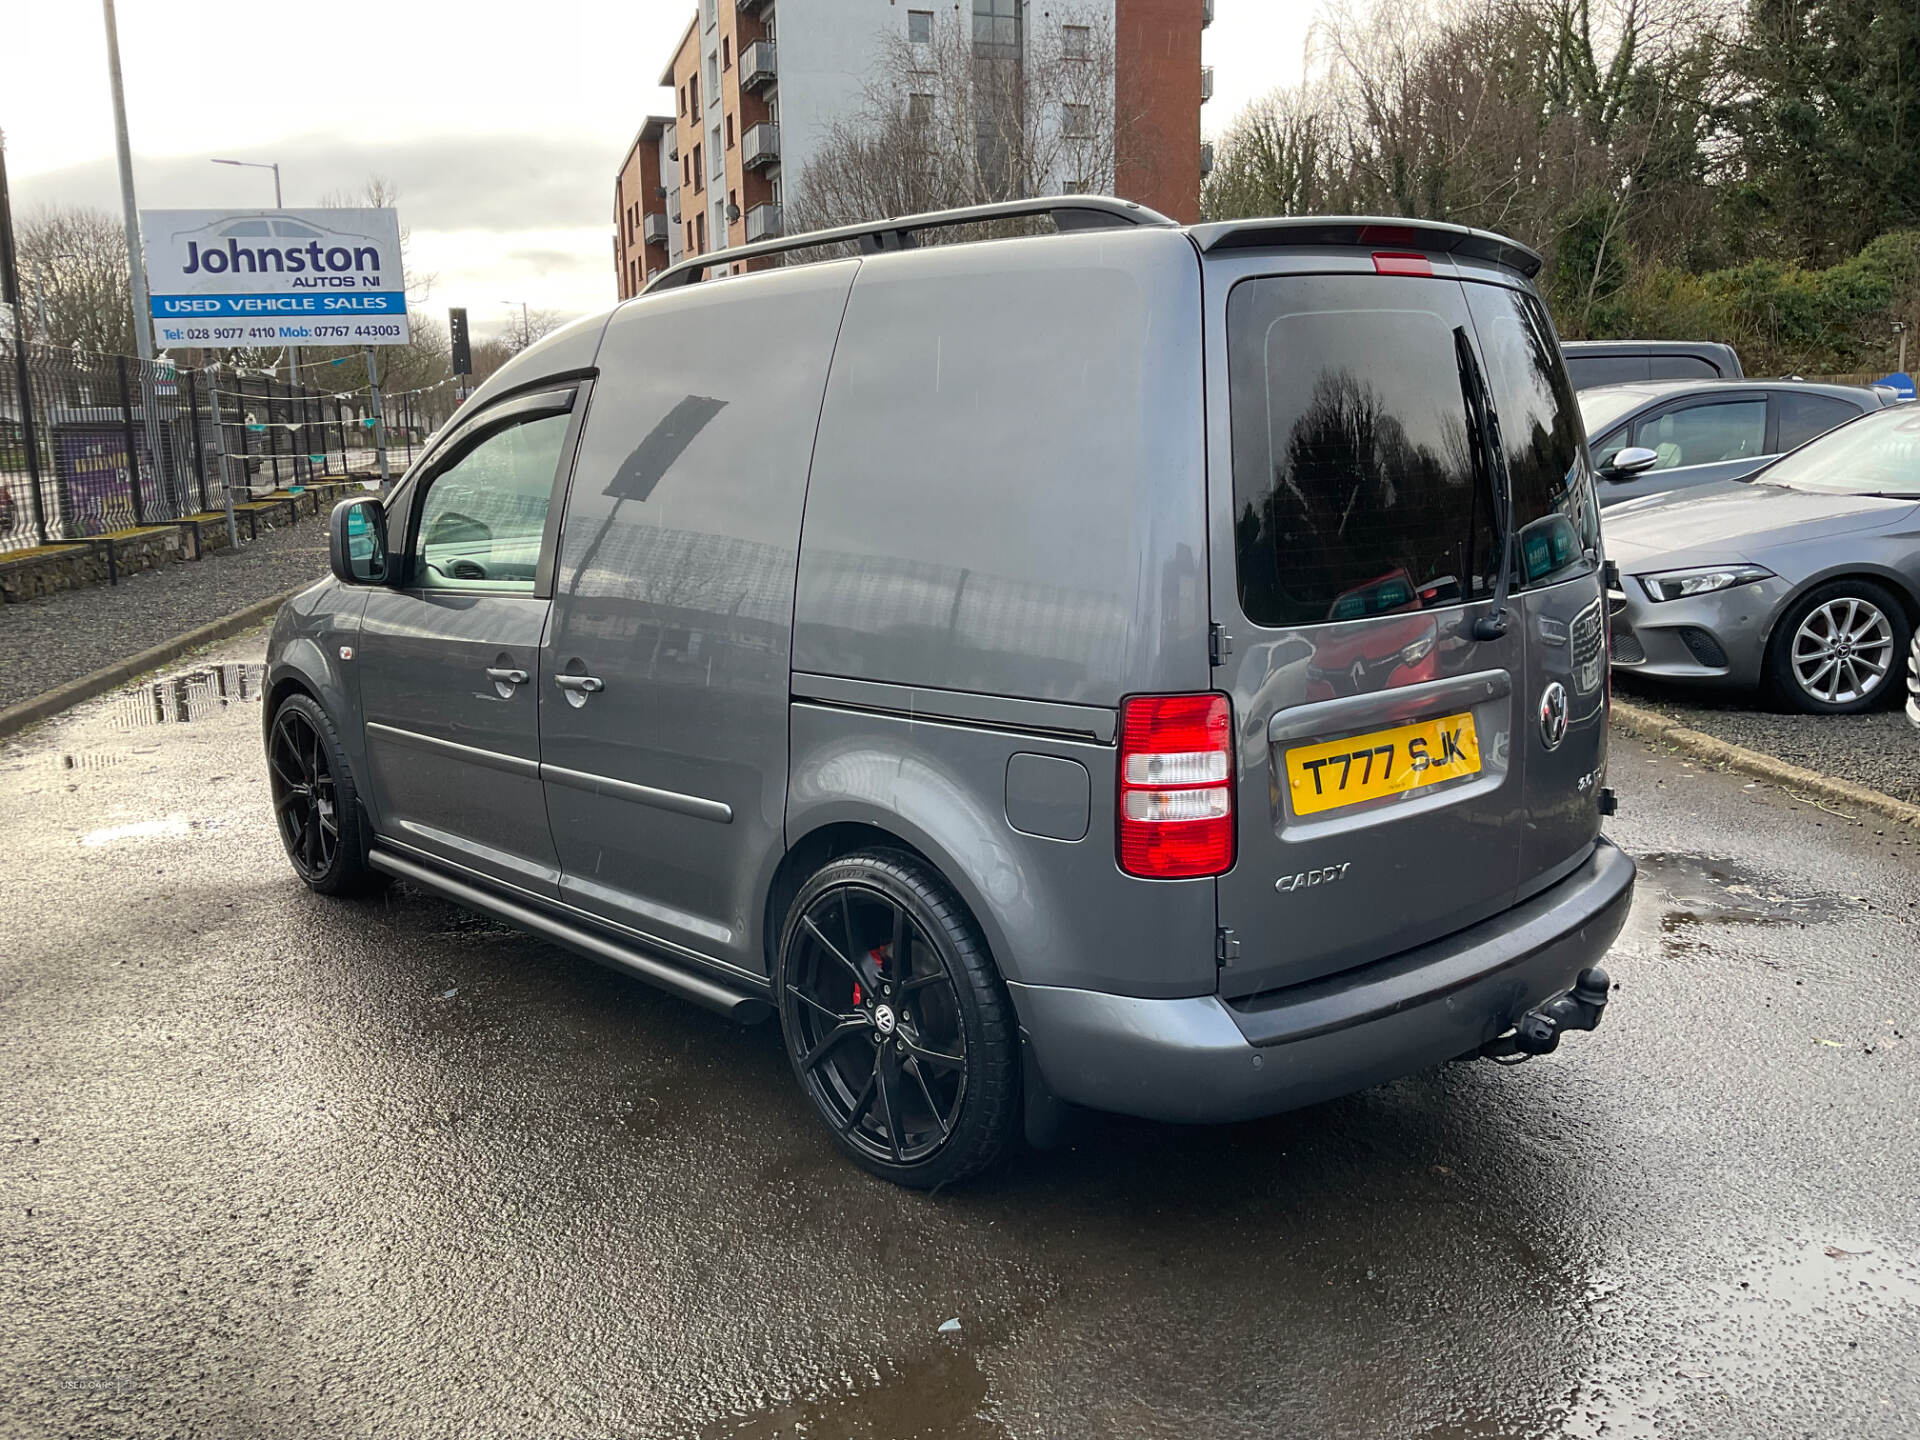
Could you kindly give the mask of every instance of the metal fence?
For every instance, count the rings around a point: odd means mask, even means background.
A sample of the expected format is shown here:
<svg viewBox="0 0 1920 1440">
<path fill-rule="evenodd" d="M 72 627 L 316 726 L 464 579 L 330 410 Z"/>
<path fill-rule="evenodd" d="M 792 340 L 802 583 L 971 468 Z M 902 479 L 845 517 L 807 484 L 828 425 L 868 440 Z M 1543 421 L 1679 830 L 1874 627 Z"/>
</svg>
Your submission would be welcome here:
<svg viewBox="0 0 1920 1440">
<path fill-rule="evenodd" d="M 256 371 L 226 367 L 177 368 L 171 364 L 27 344 L 24 394 L 13 340 L 0 337 L 0 553 L 85 538 L 143 525 L 179 520 L 224 508 L 230 488 L 235 503 L 325 480 L 364 478 L 378 473 L 376 439 L 368 395 L 335 395 Z M 390 472 L 397 476 L 409 466 L 438 420 L 439 395 L 395 394 L 384 404 Z"/>
</svg>

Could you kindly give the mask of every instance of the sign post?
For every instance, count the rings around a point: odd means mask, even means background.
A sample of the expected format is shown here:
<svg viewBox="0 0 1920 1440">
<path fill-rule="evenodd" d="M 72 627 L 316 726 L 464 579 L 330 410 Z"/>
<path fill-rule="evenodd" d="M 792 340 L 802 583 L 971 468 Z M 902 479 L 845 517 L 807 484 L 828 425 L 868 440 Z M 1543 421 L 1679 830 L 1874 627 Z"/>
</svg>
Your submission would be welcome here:
<svg viewBox="0 0 1920 1440">
<path fill-rule="evenodd" d="M 393 209 L 338 209 L 298 210 L 154 210 L 141 212 L 153 341 L 161 346 L 240 347 L 339 345 L 360 348 L 408 343 L 409 333 L 397 214 Z"/>
<path fill-rule="evenodd" d="M 376 352 L 369 347 L 365 352 L 376 449 L 382 494 L 389 488 L 390 480 L 383 401 L 379 387 Z"/>
</svg>

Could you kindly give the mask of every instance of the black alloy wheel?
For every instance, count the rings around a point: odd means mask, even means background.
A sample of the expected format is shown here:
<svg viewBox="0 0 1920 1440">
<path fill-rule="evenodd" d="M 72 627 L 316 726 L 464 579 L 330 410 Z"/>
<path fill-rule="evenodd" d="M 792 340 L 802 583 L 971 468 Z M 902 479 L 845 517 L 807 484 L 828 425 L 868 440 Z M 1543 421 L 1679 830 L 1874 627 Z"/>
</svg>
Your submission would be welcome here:
<svg viewBox="0 0 1920 1440">
<path fill-rule="evenodd" d="M 888 852 L 866 852 L 833 862 L 804 887 L 789 913 L 779 965 L 780 1006 L 789 1055 L 801 1084 L 841 1145 L 870 1170 L 896 1182 L 922 1187 L 950 1183 L 984 1169 L 1003 1154 L 1013 1133 L 1017 1086 L 1011 1006 L 969 918 L 946 885 L 912 857 Z"/>
<path fill-rule="evenodd" d="M 340 894 L 367 888 L 379 879 L 364 863 L 357 791 L 329 719 L 313 699 L 298 693 L 282 703 L 274 715 L 267 747 L 271 798 L 280 838 L 297 875 L 307 886 L 324 894 Z"/>
</svg>

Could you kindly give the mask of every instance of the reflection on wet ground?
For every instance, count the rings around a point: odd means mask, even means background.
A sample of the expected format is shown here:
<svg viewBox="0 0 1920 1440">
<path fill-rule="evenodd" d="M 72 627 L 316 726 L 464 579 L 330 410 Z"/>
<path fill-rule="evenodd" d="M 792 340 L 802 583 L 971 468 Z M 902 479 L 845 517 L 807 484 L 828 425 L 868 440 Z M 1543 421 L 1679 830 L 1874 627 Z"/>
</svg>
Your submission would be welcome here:
<svg viewBox="0 0 1920 1440">
<path fill-rule="evenodd" d="M 260 702 L 266 668 L 259 664 L 221 664 L 175 674 L 116 696 L 109 712 L 111 728 L 125 731 L 161 725 L 186 724 L 204 720 L 234 705 Z"/>
<path fill-rule="evenodd" d="M 129 688 L 99 703 L 94 713 L 98 722 L 87 730 L 122 734 L 160 727 L 200 723 L 229 712 L 233 707 L 258 705 L 263 695 L 265 667 L 259 664 L 229 663 L 186 670 Z M 155 754 L 158 747 L 151 744 L 139 747 L 113 748 L 61 748 L 48 758 L 57 769 L 68 771 L 102 770 L 125 765 L 137 756 Z"/>
<path fill-rule="evenodd" d="M 1662 925 L 1669 930 L 1701 923 L 1766 925 L 1834 919 L 1860 904 L 1854 897 L 1801 892 L 1804 888 L 1757 873 L 1729 857 L 1656 851 L 1638 855 L 1640 904 L 1657 895 L 1663 908 Z"/>
</svg>

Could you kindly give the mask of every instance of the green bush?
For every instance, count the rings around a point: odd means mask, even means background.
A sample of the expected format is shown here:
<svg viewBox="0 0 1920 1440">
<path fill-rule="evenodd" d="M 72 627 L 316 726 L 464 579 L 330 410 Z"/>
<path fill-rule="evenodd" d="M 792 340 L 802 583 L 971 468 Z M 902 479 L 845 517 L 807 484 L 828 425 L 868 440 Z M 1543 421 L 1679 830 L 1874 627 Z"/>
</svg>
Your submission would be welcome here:
<svg viewBox="0 0 1920 1440">
<path fill-rule="evenodd" d="M 1629 338 L 1719 340 L 1735 345 L 1749 374 L 1820 373 L 1884 369 L 1890 366 L 1891 320 L 1920 318 L 1920 231 L 1895 231 L 1878 237 L 1853 257 L 1822 270 L 1766 259 L 1696 275 L 1659 263 L 1635 266 L 1621 290 L 1605 305 L 1595 305 L 1588 330 L 1593 338 Z"/>
</svg>

